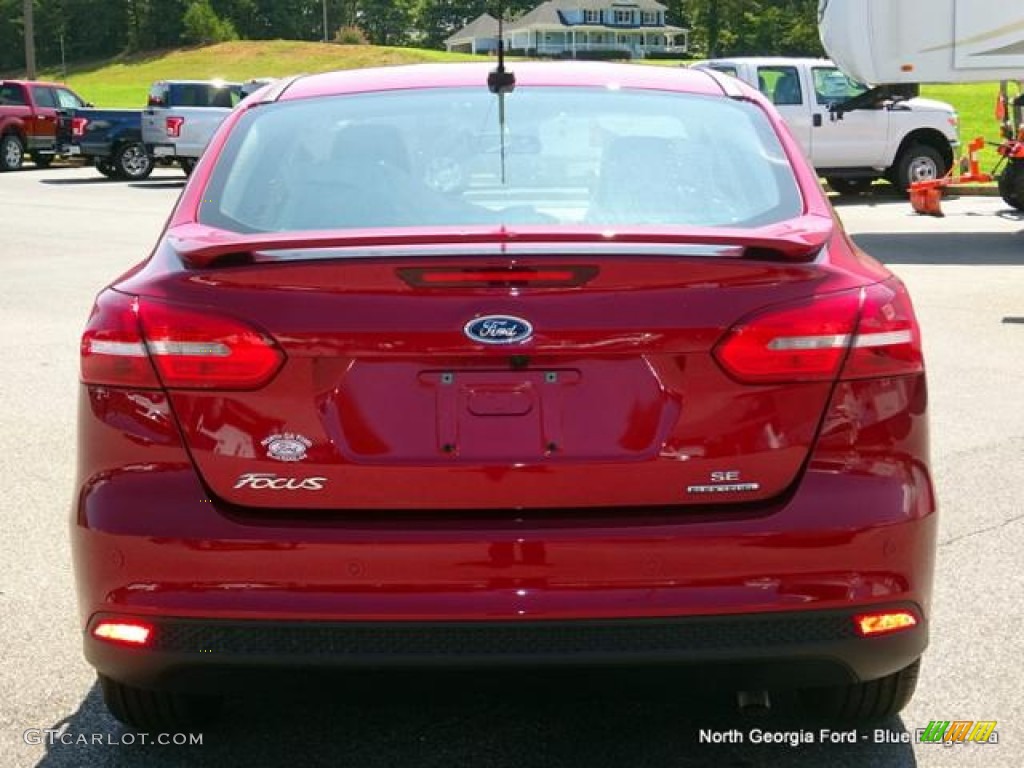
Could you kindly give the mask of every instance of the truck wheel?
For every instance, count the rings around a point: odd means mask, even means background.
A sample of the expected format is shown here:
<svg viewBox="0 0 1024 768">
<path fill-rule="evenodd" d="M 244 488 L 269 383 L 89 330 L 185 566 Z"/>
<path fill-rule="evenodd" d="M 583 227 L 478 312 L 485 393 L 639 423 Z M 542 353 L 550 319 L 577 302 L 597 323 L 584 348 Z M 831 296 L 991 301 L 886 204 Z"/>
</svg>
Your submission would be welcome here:
<svg viewBox="0 0 1024 768">
<path fill-rule="evenodd" d="M 808 688 L 800 691 L 801 702 L 808 713 L 834 720 L 867 722 L 881 720 L 896 715 L 909 703 L 915 691 L 922 661 L 918 659 L 909 666 L 895 673 L 879 679 L 855 684 Z"/>
<path fill-rule="evenodd" d="M 190 176 L 195 167 L 197 161 L 192 158 L 179 158 L 178 162 L 185 176 Z"/>
<path fill-rule="evenodd" d="M 99 680 L 105 705 L 112 715 L 122 723 L 141 730 L 176 733 L 198 730 L 204 725 L 214 721 L 219 713 L 221 701 L 218 697 L 184 694 L 175 692 L 151 690 L 129 686 L 99 674 Z"/>
<path fill-rule="evenodd" d="M 113 166 L 120 177 L 132 181 L 144 180 L 153 172 L 154 162 L 147 152 L 144 145 L 138 141 L 121 145 L 113 156 Z"/>
<path fill-rule="evenodd" d="M 853 196 L 865 194 L 870 190 L 874 180 L 870 178 L 825 177 L 832 190 L 843 196 Z"/>
<path fill-rule="evenodd" d="M 34 153 L 31 156 L 33 162 L 36 167 L 43 169 L 50 167 L 53 161 L 54 155 Z"/>
<path fill-rule="evenodd" d="M 20 138 L 14 134 L 7 134 L 0 138 L 0 171 L 13 171 L 21 168 L 24 158 L 24 146 Z"/>
<path fill-rule="evenodd" d="M 1012 207 L 1024 211 L 1024 160 L 1018 159 L 1012 159 L 999 179 L 999 192 L 1005 202 Z"/>
<path fill-rule="evenodd" d="M 929 145 L 917 143 L 912 143 L 902 151 L 898 158 L 895 166 L 894 183 L 901 191 L 907 191 L 912 183 L 942 178 L 948 170 L 945 162 L 939 151 Z"/>
<path fill-rule="evenodd" d="M 117 170 L 110 160 L 97 160 L 95 166 L 99 173 L 109 178 L 115 179 L 120 178 Z"/>
</svg>

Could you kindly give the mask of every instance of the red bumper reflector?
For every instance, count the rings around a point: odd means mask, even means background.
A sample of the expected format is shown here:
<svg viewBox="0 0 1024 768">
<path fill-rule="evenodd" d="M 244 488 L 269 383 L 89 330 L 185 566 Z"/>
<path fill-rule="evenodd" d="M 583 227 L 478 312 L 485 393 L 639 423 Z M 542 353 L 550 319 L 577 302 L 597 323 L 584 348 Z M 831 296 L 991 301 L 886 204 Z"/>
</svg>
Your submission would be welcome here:
<svg viewBox="0 0 1024 768">
<path fill-rule="evenodd" d="M 854 619 L 858 633 L 863 637 L 875 636 L 899 631 L 912 628 L 918 624 L 918 620 L 914 614 L 908 611 L 893 611 L 858 615 Z"/>
<path fill-rule="evenodd" d="M 153 632 L 153 626 L 149 623 L 137 621 L 109 621 L 105 620 L 96 625 L 92 631 L 94 637 L 133 646 L 143 646 L 147 645 Z"/>
</svg>

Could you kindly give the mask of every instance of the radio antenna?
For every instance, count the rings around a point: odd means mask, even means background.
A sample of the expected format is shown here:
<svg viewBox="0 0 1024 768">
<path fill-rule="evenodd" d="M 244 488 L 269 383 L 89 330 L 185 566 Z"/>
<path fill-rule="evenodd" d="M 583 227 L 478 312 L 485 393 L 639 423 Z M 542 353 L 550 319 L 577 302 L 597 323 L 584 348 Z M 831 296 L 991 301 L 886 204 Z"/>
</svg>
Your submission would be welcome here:
<svg viewBox="0 0 1024 768">
<path fill-rule="evenodd" d="M 505 95 L 513 91 L 516 83 L 514 72 L 506 70 L 505 63 L 505 42 L 503 32 L 503 24 L 504 8 L 503 3 L 499 2 L 498 11 L 498 29 L 497 68 L 488 74 L 487 84 L 490 91 L 498 96 L 498 119 L 499 125 L 501 182 L 504 186 L 506 179 L 506 136 Z"/>
</svg>

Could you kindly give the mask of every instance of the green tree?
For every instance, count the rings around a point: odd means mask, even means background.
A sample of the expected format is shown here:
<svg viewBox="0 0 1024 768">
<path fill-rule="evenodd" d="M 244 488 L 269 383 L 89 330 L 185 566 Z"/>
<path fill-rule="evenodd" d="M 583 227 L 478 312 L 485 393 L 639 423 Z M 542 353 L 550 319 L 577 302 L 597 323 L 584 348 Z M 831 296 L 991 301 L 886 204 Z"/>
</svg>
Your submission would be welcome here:
<svg viewBox="0 0 1024 768">
<path fill-rule="evenodd" d="M 237 39 L 238 35 L 231 21 L 219 17 L 207 0 L 193 0 L 183 16 L 184 33 L 183 38 L 189 42 L 204 44 L 214 43 Z"/>
</svg>

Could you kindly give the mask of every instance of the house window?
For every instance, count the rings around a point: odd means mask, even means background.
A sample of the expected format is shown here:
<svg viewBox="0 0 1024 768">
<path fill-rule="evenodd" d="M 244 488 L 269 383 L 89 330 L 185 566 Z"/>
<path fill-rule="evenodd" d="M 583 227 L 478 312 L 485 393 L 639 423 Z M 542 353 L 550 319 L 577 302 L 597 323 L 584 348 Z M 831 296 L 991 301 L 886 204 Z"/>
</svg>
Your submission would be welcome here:
<svg viewBox="0 0 1024 768">
<path fill-rule="evenodd" d="M 633 11 L 614 10 L 614 22 L 618 25 L 629 25 L 633 23 Z"/>
<path fill-rule="evenodd" d="M 652 12 L 644 11 L 642 14 L 642 23 L 646 25 L 656 25 L 659 23 L 658 18 L 658 12 Z"/>
<path fill-rule="evenodd" d="M 584 22 L 587 23 L 597 24 L 600 23 L 600 12 L 596 10 L 584 10 Z"/>
</svg>

